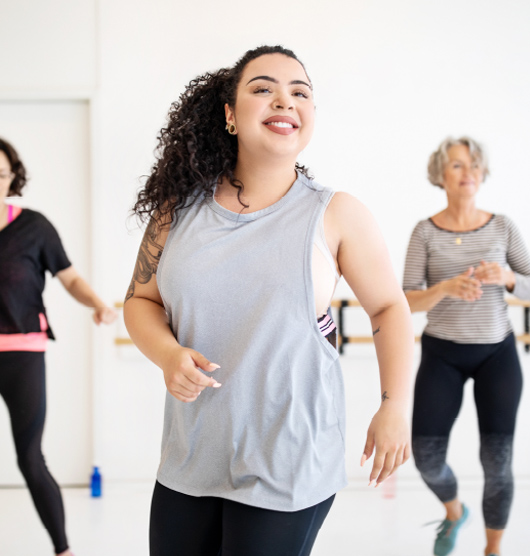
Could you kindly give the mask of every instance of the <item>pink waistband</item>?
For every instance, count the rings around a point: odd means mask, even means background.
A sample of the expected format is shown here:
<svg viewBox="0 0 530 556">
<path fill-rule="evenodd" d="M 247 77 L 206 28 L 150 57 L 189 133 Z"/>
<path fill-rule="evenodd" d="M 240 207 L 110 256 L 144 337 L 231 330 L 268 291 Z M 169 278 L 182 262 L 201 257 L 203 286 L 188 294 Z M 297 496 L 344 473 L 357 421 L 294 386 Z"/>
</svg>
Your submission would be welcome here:
<svg viewBox="0 0 530 556">
<path fill-rule="evenodd" d="M 48 337 L 46 331 L 48 328 L 48 324 L 45 316 L 43 313 L 39 313 L 39 320 L 41 332 L 24 333 L 14 334 L 0 334 L 0 352 L 11 351 L 22 351 L 41 352 L 46 351 Z"/>
<path fill-rule="evenodd" d="M 46 332 L 35 332 L 37 333 L 17 334 L 0 334 L 0 352 L 11 351 L 19 351 L 42 352 L 46 351 L 48 338 Z"/>
</svg>

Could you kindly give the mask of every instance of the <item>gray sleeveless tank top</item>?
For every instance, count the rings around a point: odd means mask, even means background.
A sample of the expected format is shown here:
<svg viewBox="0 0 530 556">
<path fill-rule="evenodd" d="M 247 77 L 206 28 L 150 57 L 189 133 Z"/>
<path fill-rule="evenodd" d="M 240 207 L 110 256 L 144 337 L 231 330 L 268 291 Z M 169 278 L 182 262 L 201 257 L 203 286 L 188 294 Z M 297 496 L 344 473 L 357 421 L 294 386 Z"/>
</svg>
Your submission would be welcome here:
<svg viewBox="0 0 530 556">
<path fill-rule="evenodd" d="M 320 217 L 334 193 L 300 174 L 294 184 L 280 201 L 262 210 L 247 214 L 234 213 L 221 206 L 211 197 L 200 199 L 179 213 L 170 230 L 157 273 L 157 280 L 172 331 L 180 344 L 194 349 L 222 367 L 212 374 L 222 385 L 220 389 L 206 388 L 195 402 L 184 404 L 167 393 L 166 400 L 161 461 L 157 478 L 166 487 L 191 496 L 215 496 L 258 507 L 282 511 L 295 511 L 320 503 L 345 486 L 344 449 L 345 408 L 342 375 L 337 352 L 319 331 L 315 314 L 311 261 L 315 231 Z"/>
</svg>

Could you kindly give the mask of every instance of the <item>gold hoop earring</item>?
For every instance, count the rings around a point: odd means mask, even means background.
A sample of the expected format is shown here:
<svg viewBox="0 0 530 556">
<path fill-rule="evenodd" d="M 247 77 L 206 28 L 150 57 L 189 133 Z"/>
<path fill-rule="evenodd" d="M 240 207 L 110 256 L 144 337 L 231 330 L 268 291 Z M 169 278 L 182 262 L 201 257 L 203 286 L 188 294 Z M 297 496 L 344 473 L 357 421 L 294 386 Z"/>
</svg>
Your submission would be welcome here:
<svg viewBox="0 0 530 556">
<path fill-rule="evenodd" d="M 225 129 L 229 132 L 228 133 L 232 135 L 236 135 L 237 134 L 237 130 L 235 124 L 232 123 L 228 124 L 228 122 Z"/>
</svg>

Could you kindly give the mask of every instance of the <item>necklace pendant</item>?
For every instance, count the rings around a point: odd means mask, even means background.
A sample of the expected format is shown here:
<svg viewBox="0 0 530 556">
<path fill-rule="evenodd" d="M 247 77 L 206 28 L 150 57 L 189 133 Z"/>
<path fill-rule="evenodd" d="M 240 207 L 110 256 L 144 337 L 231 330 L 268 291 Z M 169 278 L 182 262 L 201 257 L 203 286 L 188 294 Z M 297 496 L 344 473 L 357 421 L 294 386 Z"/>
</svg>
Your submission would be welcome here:
<svg viewBox="0 0 530 556">
<path fill-rule="evenodd" d="M 458 236 L 455 240 L 456 245 L 461 245 L 462 241 L 463 240 L 459 237 Z"/>
</svg>

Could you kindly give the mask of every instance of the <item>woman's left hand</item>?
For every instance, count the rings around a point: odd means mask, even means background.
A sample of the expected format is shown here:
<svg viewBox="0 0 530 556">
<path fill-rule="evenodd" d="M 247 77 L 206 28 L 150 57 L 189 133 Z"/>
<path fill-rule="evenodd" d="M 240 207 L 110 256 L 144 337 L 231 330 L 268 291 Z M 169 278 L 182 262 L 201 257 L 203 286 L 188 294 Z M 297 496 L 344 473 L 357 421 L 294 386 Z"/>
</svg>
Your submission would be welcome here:
<svg viewBox="0 0 530 556">
<path fill-rule="evenodd" d="M 377 486 L 393 473 L 397 468 L 408 460 L 410 456 L 410 428 L 405 417 L 403 410 L 383 405 L 374 416 L 369 427 L 365 446 L 361 461 L 361 467 L 371 457 L 375 449 L 374 461 L 371 473 L 369 487 L 375 481 Z"/>
<path fill-rule="evenodd" d="M 106 306 L 96 307 L 94 310 L 93 317 L 92 317 L 96 325 L 100 325 L 101 323 L 106 324 L 110 324 L 116 320 L 117 314 L 115 310 L 111 308 Z"/>
<path fill-rule="evenodd" d="M 475 278 L 484 284 L 488 284 L 505 286 L 509 291 L 513 290 L 515 283 L 515 277 L 512 271 L 504 268 L 496 262 L 491 262 L 481 261 L 480 265 L 475 268 L 474 274 Z"/>
</svg>

